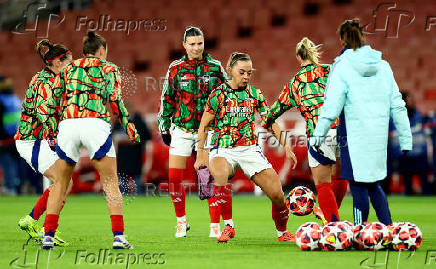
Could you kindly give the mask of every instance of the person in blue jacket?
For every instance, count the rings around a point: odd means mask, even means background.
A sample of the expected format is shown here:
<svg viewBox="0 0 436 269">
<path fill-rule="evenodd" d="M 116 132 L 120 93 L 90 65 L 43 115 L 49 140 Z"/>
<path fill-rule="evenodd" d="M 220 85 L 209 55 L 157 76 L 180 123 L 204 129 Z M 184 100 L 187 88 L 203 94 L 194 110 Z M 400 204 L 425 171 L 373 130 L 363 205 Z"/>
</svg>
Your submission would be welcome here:
<svg viewBox="0 0 436 269">
<path fill-rule="evenodd" d="M 327 85 L 324 104 L 313 137 L 310 142 L 315 149 L 324 139 L 332 123 L 342 114 L 340 121 L 340 126 L 343 130 L 340 140 L 342 169 L 350 176 L 350 187 L 353 197 L 354 219 L 355 225 L 367 221 L 369 212 L 369 197 L 378 217 L 379 221 L 387 225 L 392 223 L 387 198 L 380 185 L 380 181 L 386 177 L 387 173 L 386 165 L 389 123 L 391 116 L 398 131 L 401 150 L 409 152 L 412 148 L 412 136 L 406 108 L 389 63 L 382 59 L 382 54 L 364 43 L 365 41 L 359 19 L 352 19 L 342 23 L 338 31 L 343 48 L 343 53 L 335 59 Z"/>
</svg>

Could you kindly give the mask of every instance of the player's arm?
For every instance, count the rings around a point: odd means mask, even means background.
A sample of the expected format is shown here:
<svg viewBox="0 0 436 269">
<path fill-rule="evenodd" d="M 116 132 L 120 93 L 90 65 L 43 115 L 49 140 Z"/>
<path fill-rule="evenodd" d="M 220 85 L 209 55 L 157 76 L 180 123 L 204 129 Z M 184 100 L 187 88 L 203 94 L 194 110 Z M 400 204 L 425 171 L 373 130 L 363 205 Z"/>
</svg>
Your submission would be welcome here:
<svg viewBox="0 0 436 269">
<path fill-rule="evenodd" d="M 197 148 L 198 146 L 197 157 L 194 166 L 196 170 L 203 166 L 208 166 L 208 150 L 204 148 L 207 137 L 208 130 L 211 123 L 216 117 L 217 110 L 219 106 L 218 90 L 214 90 L 209 96 L 205 106 L 204 112 L 202 117 L 198 131 L 198 143 Z"/>
<path fill-rule="evenodd" d="M 120 75 L 118 69 L 116 69 L 108 74 L 108 79 L 109 83 L 108 83 L 107 87 L 109 98 L 110 105 L 114 114 L 118 117 L 119 121 L 128 135 L 130 140 L 133 142 L 138 143 L 140 142 L 140 138 L 135 126 L 131 120 L 128 112 L 121 98 L 121 80 Z"/>
<path fill-rule="evenodd" d="M 197 170 L 202 167 L 204 166 L 208 166 L 208 149 L 204 148 L 206 142 L 208 131 L 209 126 L 211 122 L 215 119 L 215 114 L 205 111 L 203 114 L 198 131 L 198 148 L 196 161 L 193 167 Z"/>
<path fill-rule="evenodd" d="M 392 90 L 390 100 L 391 105 L 390 108 L 390 115 L 393 120 L 395 126 L 398 131 L 400 147 L 402 151 L 408 151 L 412 150 L 413 143 L 412 140 L 412 135 L 410 126 L 410 122 L 407 114 L 407 110 L 405 106 L 405 103 L 400 92 L 397 84 L 392 73 Z"/>
<path fill-rule="evenodd" d="M 291 82 L 285 85 L 279 96 L 277 101 L 274 102 L 269 111 L 267 115 L 262 122 L 262 125 L 265 129 L 269 129 L 276 120 L 278 118 L 285 112 L 293 107 L 296 107 L 296 103 L 293 95 L 291 89 L 296 89 L 300 83 L 294 77 Z"/>
<path fill-rule="evenodd" d="M 297 160 L 295 155 L 292 151 L 288 143 L 286 143 L 286 136 L 283 132 L 279 125 L 276 123 L 274 121 L 270 127 L 271 128 L 267 128 L 276 138 L 279 142 L 284 148 L 286 153 L 286 157 L 293 162 L 293 166 L 292 169 L 296 168 Z M 261 122 L 265 122 L 267 121 L 267 117 L 270 112 L 270 110 L 268 106 L 265 98 L 261 92 L 262 91 L 258 90 L 258 101 L 257 110 L 259 113 L 261 117 Z"/>
<path fill-rule="evenodd" d="M 36 90 L 35 97 L 36 98 L 35 103 L 35 109 L 36 113 L 35 114 L 38 119 L 42 124 L 44 132 L 51 134 L 54 138 L 57 126 L 56 121 L 51 120 L 51 117 L 55 116 L 57 112 L 56 112 L 54 104 L 54 100 L 52 94 L 52 90 L 51 86 L 47 83 L 41 83 Z"/>
<path fill-rule="evenodd" d="M 158 124 L 158 129 L 162 136 L 164 143 L 168 146 L 170 145 L 171 141 L 170 129 L 171 125 L 171 120 L 176 110 L 176 91 L 174 85 L 174 75 L 171 74 L 171 67 L 167 73 L 164 83 L 160 102 L 159 107 L 159 111 L 157 120 Z"/>
<path fill-rule="evenodd" d="M 326 135 L 330 128 L 332 123 L 335 122 L 338 117 L 343 109 L 345 102 L 347 91 L 347 86 L 345 82 L 340 75 L 339 65 L 335 70 L 331 73 L 327 83 L 324 102 L 321 113 L 318 118 L 318 122 L 315 129 L 313 137 L 309 138 L 311 139 L 310 144 L 315 147 L 320 145 L 324 140 Z"/>
</svg>

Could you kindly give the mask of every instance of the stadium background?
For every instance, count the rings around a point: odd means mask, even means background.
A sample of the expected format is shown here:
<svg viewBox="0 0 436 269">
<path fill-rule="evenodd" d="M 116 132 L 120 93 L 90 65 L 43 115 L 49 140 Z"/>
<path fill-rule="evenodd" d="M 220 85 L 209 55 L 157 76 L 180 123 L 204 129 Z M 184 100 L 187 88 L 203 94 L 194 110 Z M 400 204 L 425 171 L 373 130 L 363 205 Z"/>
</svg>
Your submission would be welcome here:
<svg viewBox="0 0 436 269">
<path fill-rule="evenodd" d="M 34 49 L 35 43 L 45 36 L 54 42 L 64 44 L 72 50 L 74 58 L 82 57 L 81 40 L 87 29 L 95 27 L 100 18 L 125 21 L 134 20 L 152 20 L 152 26 L 127 32 L 122 29 L 112 31 L 108 25 L 97 25 L 97 32 L 105 37 L 108 43 L 108 59 L 122 68 L 124 83 L 123 94 L 133 110 L 138 111 L 145 120 L 152 133 L 152 139 L 148 141 L 144 153 L 142 178 L 144 182 L 153 183 L 165 182 L 167 175 L 167 159 L 168 149 L 162 142 L 157 132 L 156 117 L 161 91 L 161 83 L 170 62 L 182 56 L 184 52 L 181 43 L 185 27 L 192 25 L 198 26 L 204 31 L 206 51 L 225 65 L 231 52 L 242 51 L 250 54 L 256 71 L 252 83 L 263 91 L 270 105 L 275 101 L 283 86 L 299 68 L 295 58 L 295 45 L 305 35 L 318 44 L 323 44 L 322 63 L 331 63 L 341 50 L 336 29 L 343 20 L 359 17 L 363 24 L 367 24 L 367 43 L 383 52 L 383 57 L 390 62 L 400 89 L 414 96 L 418 110 L 425 116 L 422 124 L 417 127 L 424 133 L 428 166 L 425 172 L 430 181 L 434 181 L 435 164 L 433 160 L 435 139 L 436 81 L 434 77 L 436 65 L 436 11 L 433 0 L 387 2 L 370 0 L 318 0 L 298 1 L 276 0 L 272 1 L 260 0 L 241 1 L 219 0 L 206 3 L 200 0 L 185 1 L 167 0 L 117 0 L 109 1 L 73 0 L 67 1 L 0 1 L 0 63 L 0 75 L 11 78 L 16 93 L 22 98 L 30 78 L 42 68 L 42 63 Z M 302 181 L 309 182 L 311 178 L 304 143 L 297 145 L 295 149 L 299 162 L 297 169 L 291 172 L 281 149 L 265 143 L 264 150 L 286 186 Z M 89 159 L 83 157 L 75 173 L 76 180 L 91 184 L 75 191 L 95 191 L 95 174 L 89 166 Z M 281 117 L 281 123 L 291 134 L 304 136 L 304 122 L 297 111 L 292 111 Z M 239 171 L 233 181 L 235 191 L 254 192 L 254 185 Z M 393 173 L 389 183 L 391 192 L 403 192 L 402 177 L 398 174 L 398 164 L 391 169 Z M 190 168 L 188 182 L 195 182 L 195 171 Z M 416 192 L 420 192 L 420 182 L 416 176 L 413 181 Z M 187 167 L 192 167 L 192 158 Z"/>
</svg>

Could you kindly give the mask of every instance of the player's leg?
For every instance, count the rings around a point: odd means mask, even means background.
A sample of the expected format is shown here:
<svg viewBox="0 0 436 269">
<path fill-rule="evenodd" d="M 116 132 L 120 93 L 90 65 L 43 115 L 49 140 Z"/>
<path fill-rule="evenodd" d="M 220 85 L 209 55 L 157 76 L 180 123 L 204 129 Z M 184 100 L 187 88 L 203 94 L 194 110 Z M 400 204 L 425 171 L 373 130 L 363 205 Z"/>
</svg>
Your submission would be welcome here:
<svg viewBox="0 0 436 269">
<path fill-rule="evenodd" d="M 172 200 L 177 220 L 176 232 L 175 236 L 176 238 L 185 237 L 187 232 L 190 228 L 186 218 L 186 204 L 185 200 L 186 198 L 185 189 L 183 183 L 187 160 L 190 156 L 183 156 L 169 153 L 169 190 L 170 196 Z M 177 145 L 177 149 L 179 149 L 181 145 Z M 176 150 L 176 148 L 173 149 Z"/>
<path fill-rule="evenodd" d="M 368 192 L 370 199 L 372 205 L 380 222 L 381 222 L 386 225 L 388 225 L 392 223 L 392 221 L 388 203 L 386 195 L 382 188 L 380 184 L 380 182 L 377 182 L 369 184 L 368 188 Z"/>
<path fill-rule="evenodd" d="M 278 239 L 278 241 L 295 241 L 295 237 L 287 231 L 287 224 L 289 216 L 289 211 L 285 203 L 284 192 L 283 194 L 282 186 L 277 174 L 274 169 L 268 168 L 257 173 L 251 177 L 254 183 L 260 187 L 266 194 L 270 199 L 272 203 L 272 217 L 276 227 Z"/>
<path fill-rule="evenodd" d="M 92 159 L 92 163 L 98 172 L 100 177 L 100 181 L 102 184 L 106 197 L 106 201 L 107 205 L 110 215 L 112 230 L 114 237 L 113 249 L 121 248 L 122 249 L 129 249 L 133 248 L 125 238 L 124 235 L 124 228 L 123 205 L 123 198 L 119 188 L 119 184 L 118 180 L 116 158 L 114 157 L 105 156 L 99 159 Z"/>
<path fill-rule="evenodd" d="M 318 203 L 320 207 L 327 222 L 336 221 L 340 220 L 338 209 L 335 197 L 332 186 L 331 179 L 331 165 L 324 165 L 320 164 L 317 166 L 311 168 L 312 173 L 316 187 L 318 195 Z"/>
<path fill-rule="evenodd" d="M 225 225 L 224 229 L 219 237 L 217 238 L 218 242 L 227 242 L 231 238 L 235 237 L 235 232 L 234 225 L 232 217 L 232 201 L 231 190 L 228 185 L 227 187 L 228 179 L 233 173 L 233 166 L 223 157 L 213 157 L 210 159 L 209 166 L 210 172 L 214 179 L 214 191 L 221 214 Z"/>
<path fill-rule="evenodd" d="M 336 164 L 332 164 L 332 175 L 331 180 L 333 191 L 335 196 L 338 209 L 339 209 L 342 203 L 343 199 L 346 194 L 348 186 L 348 180 L 341 178 L 341 171 L 340 158 L 336 157 Z"/>
<path fill-rule="evenodd" d="M 52 182 L 54 182 L 55 172 L 54 164 L 59 158 L 55 152 L 53 151 L 45 140 L 30 140 L 28 141 L 16 141 L 17 150 L 27 163 L 31 166 L 33 170 L 45 175 L 43 176 Z M 39 240 L 39 237 L 43 237 L 44 231 L 38 226 L 37 222 L 40 217 L 46 210 L 49 193 L 50 193 L 51 187 L 44 190 L 43 194 L 39 198 L 30 213 L 21 219 L 18 224 L 20 228 L 28 233 L 31 237 Z M 66 245 L 67 243 L 59 237 L 59 232 L 55 237 L 55 245 Z M 69 190 L 71 190 L 71 180 L 70 182 Z M 62 206 L 65 202 L 65 197 Z M 68 189 L 66 193 L 69 193 Z"/>
<path fill-rule="evenodd" d="M 46 173 L 52 178 L 53 184 L 51 187 L 50 193 L 47 200 L 47 204 L 46 215 L 44 225 L 44 231 L 45 235 L 42 243 L 44 248 L 48 249 L 53 247 L 54 245 L 56 230 L 58 226 L 59 214 L 63 206 L 63 202 L 66 196 L 71 179 L 71 177 L 75 164 L 76 163 L 69 163 L 62 159 L 58 159 L 53 166 L 53 174 Z"/>
</svg>

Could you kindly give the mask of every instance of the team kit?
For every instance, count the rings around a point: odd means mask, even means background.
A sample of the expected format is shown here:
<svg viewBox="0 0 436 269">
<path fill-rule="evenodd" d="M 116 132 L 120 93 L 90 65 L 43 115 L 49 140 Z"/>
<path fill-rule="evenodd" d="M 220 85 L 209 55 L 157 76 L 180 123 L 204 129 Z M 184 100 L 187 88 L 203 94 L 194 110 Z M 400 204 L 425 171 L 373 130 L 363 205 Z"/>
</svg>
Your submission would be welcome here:
<svg viewBox="0 0 436 269">
<path fill-rule="evenodd" d="M 305 36 L 296 46 L 295 57 L 301 68 L 282 89 L 277 100 L 269 107 L 261 90 L 250 84 L 254 69 L 250 55 L 243 52 L 232 52 L 225 67 L 204 50 L 204 35 L 200 28 L 192 26 L 185 29 L 182 44 L 186 52 L 184 56 L 169 65 L 160 100 L 157 125 L 163 141 L 169 148 L 169 193 L 174 207 L 176 219 L 175 238 L 189 237 L 190 224 L 185 208 L 184 172 L 189 158 L 193 153 L 196 157 L 194 167 L 198 171 L 199 179 L 212 179 L 206 196 L 210 218 L 209 237 L 216 238 L 218 243 L 225 243 L 236 236 L 236 225 L 232 218 L 232 197 L 229 182 L 238 168 L 271 199 L 271 211 L 279 242 L 296 243 L 303 250 L 317 249 L 323 239 L 326 251 L 350 247 L 353 240 L 353 229 L 359 234 L 369 230 L 386 234 L 380 242 L 371 242 L 383 246 L 394 241 L 391 234 L 407 230 L 418 234 L 414 247 L 419 247 L 419 227 L 411 223 L 393 224 L 386 197 L 378 182 L 386 176 L 386 168 L 370 169 L 372 156 L 379 163 L 387 163 L 382 148 L 379 155 L 362 157 L 357 152 L 362 145 L 354 140 L 354 134 L 367 123 L 359 127 L 352 116 L 352 106 L 359 106 L 350 98 L 360 98 L 348 79 L 377 81 L 383 78 L 386 83 L 377 84 L 386 94 L 388 109 L 400 133 L 400 143 L 403 151 L 411 150 L 412 140 L 406 110 L 388 62 L 381 60 L 381 54 L 365 43 L 359 19 L 345 20 L 338 29 L 342 50 L 332 65 L 319 63 L 320 47 Z M 122 82 L 118 66 L 107 60 L 107 44 L 105 38 L 91 30 L 83 37 L 83 57 L 76 60 L 65 45 L 52 43 L 45 38 L 36 44 L 36 51 L 46 66 L 31 79 L 23 102 L 21 120 L 15 136 L 17 150 L 29 165 L 52 183 L 39 198 L 29 214 L 19 220 L 19 227 L 40 243 L 44 249 L 68 245 L 57 230 L 60 213 L 71 190 L 71 175 L 84 147 L 100 177 L 110 215 L 114 249 L 133 249 L 124 234 L 123 198 L 118 185 L 116 154 L 112 139 L 109 107 L 118 119 L 132 143 L 140 143 L 140 138 L 121 97 Z M 260 115 L 261 126 L 277 138 L 294 170 L 297 159 L 276 120 L 292 107 L 298 109 L 306 122 L 308 159 L 317 193 L 317 199 L 312 191 L 304 187 L 296 187 L 287 197 L 283 192 L 279 177 L 259 146 L 255 130 L 256 112 Z M 314 222 L 302 225 L 294 235 L 286 229 L 290 212 L 299 216 L 313 213 L 322 223 L 323 227 Z M 349 186 L 353 196 L 354 225 L 341 219 L 338 210 Z M 368 195 L 380 222 L 368 224 L 369 203 Z M 346 146 L 339 147 L 337 141 L 325 138 L 337 136 L 348 138 Z M 380 125 L 389 124 L 389 118 L 380 117 Z M 361 59 L 358 70 L 348 66 Z M 46 213 L 43 228 L 36 223 Z M 374 133 L 375 140 L 388 134 Z M 356 73 L 343 78 L 350 69 Z"/>
</svg>

